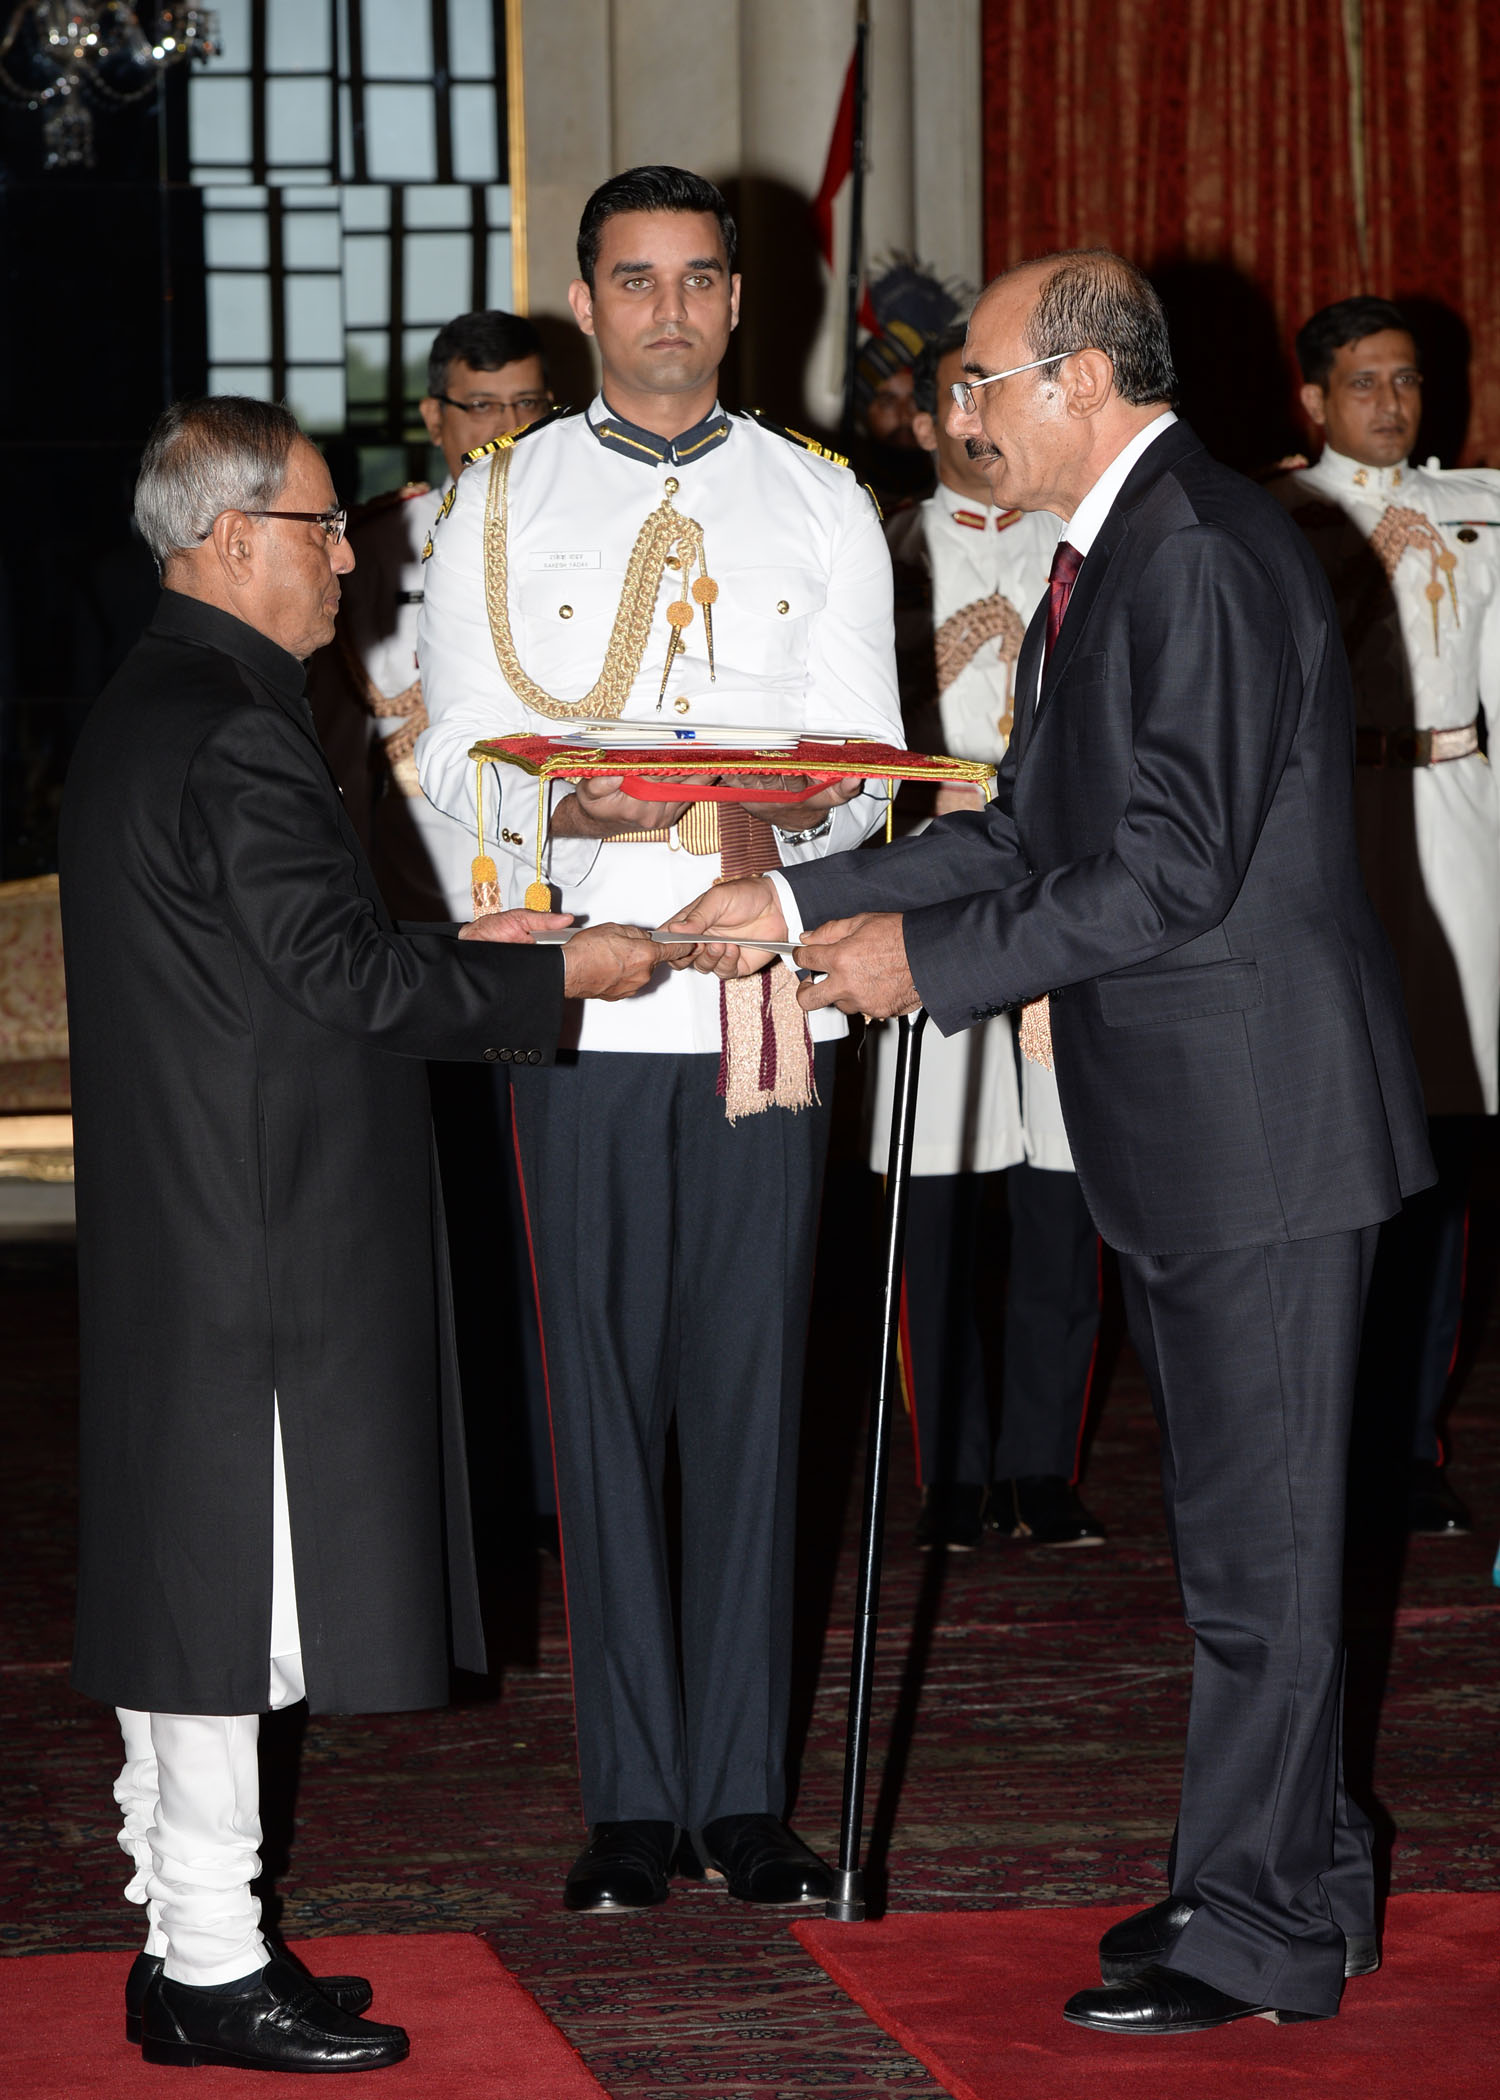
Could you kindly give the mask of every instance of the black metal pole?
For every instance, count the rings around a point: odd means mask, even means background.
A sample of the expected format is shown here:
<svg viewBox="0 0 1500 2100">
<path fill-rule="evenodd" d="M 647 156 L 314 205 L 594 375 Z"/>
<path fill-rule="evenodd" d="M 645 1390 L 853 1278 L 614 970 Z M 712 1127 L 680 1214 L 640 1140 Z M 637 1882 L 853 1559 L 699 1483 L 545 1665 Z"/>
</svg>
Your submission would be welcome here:
<svg viewBox="0 0 1500 2100">
<path fill-rule="evenodd" d="M 863 1871 L 859 1864 L 862 1817 L 867 1767 L 892 1402 L 897 1380 L 901 1293 L 907 1206 L 920 1060 L 920 1037 L 928 1015 L 920 1008 L 899 1018 L 886 1186 L 883 1297 L 871 1406 L 854 1626 L 836 1893 L 824 1906 L 827 1918 L 850 1923 L 865 1918 Z"/>
<path fill-rule="evenodd" d="M 849 247 L 846 278 L 845 346 L 841 441 L 847 447 L 854 434 L 855 367 L 857 354 L 858 320 L 863 271 L 863 235 L 868 42 L 869 38 L 868 0 L 859 0 L 854 61 L 854 96 Z"/>
</svg>

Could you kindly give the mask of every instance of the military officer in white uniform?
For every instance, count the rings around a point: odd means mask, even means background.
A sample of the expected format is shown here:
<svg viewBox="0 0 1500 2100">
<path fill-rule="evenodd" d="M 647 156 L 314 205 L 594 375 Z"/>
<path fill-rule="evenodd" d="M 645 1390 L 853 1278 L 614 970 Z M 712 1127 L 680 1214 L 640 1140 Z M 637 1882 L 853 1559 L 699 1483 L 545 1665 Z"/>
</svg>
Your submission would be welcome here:
<svg viewBox="0 0 1500 2100">
<path fill-rule="evenodd" d="M 1097 1544 L 1104 1534 L 1080 1501 L 1074 1481 L 1098 1319 L 1098 1238 L 1076 1181 L 1052 1071 L 1017 1059 L 1012 1021 L 1002 1015 L 955 1037 L 923 1036 L 906 1259 L 903 1367 L 915 1426 L 923 1494 L 918 1544 L 970 1548 L 978 1543 L 987 1503 L 991 1523 L 1008 1534 L 1053 1546 Z M 914 365 L 917 441 L 936 458 L 938 486 L 925 503 L 894 513 L 885 526 L 895 571 L 897 654 L 911 746 L 998 764 L 1009 738 L 1015 664 L 1027 622 L 1044 592 L 1060 523 L 1051 513 L 996 510 L 988 482 L 936 410 L 962 372 L 964 324 L 935 337 Z M 1006 1169 L 1011 1231 L 999 1437 L 992 1447 L 977 1299 L 982 1175 Z M 869 1163 L 885 1171 L 895 1056 L 893 1030 L 877 1035 Z M 971 789 L 939 789 L 936 812 L 973 805 Z"/>
<path fill-rule="evenodd" d="M 1500 794 L 1492 763 L 1500 688 L 1500 475 L 1487 470 L 1447 471 L 1409 461 L 1421 414 L 1422 382 L 1416 343 L 1399 308 L 1384 300 L 1353 298 L 1322 309 L 1297 338 L 1304 409 L 1325 440 L 1319 460 L 1273 484 L 1330 576 L 1354 676 L 1357 707 L 1356 808 L 1364 876 L 1400 964 L 1440 1179 L 1384 1228 L 1366 1341 L 1366 1372 L 1397 1386 L 1413 1430 L 1409 1520 L 1413 1530 L 1454 1534 L 1468 1528 L 1468 1514 L 1443 1474 L 1439 1424 L 1458 1335 L 1463 1279 L 1464 1217 L 1478 1117 L 1495 1115 L 1500 1099 Z"/>
<path fill-rule="evenodd" d="M 460 315 L 437 332 L 428 359 L 428 390 L 419 407 L 430 440 L 443 457 L 448 477 L 436 492 L 420 481 L 372 499 L 351 517 L 347 534 L 358 561 L 343 596 L 335 642 L 310 665 L 310 696 L 322 739 L 366 840 L 387 903 L 398 918 L 467 920 L 471 915 L 471 865 L 476 849 L 474 831 L 422 796 L 412 749 L 426 720 L 416 656 L 417 628 L 423 589 L 423 557 L 435 517 L 473 449 L 544 416 L 551 404 L 539 338 L 530 321 L 499 309 Z M 354 745 L 350 762 L 339 762 L 345 743 Z"/>
<path fill-rule="evenodd" d="M 796 1452 L 801 1371 L 835 1029 L 802 1031 L 793 975 L 778 966 L 751 1010 L 722 1006 L 715 980 L 663 970 L 632 1016 L 577 1013 L 572 1064 L 514 1073 L 519 1149 L 534 1244 L 552 1410 L 587 1847 L 568 1875 L 564 1901 L 575 1910 L 626 1908 L 663 1900 L 679 1833 L 681 1871 L 722 1871 L 731 1894 L 762 1903 L 822 1900 L 832 1877 L 783 1823 Z M 572 310 L 601 353 L 604 389 L 584 414 L 554 418 L 467 467 L 428 561 L 418 650 L 430 723 L 416 750 L 424 792 L 451 815 L 474 821 L 474 740 L 514 730 L 559 734 L 584 717 L 748 732 L 823 731 L 899 742 L 889 562 L 872 502 L 841 462 L 717 402 L 717 371 L 739 308 L 732 221 L 715 187 L 676 168 L 640 168 L 610 180 L 587 203 Z M 567 910 L 657 926 L 704 888 L 721 866 L 794 862 L 855 846 L 885 819 L 884 786 L 852 778 L 746 821 L 737 803 L 718 805 L 719 853 L 685 804 L 631 798 L 616 777 L 551 788 L 540 867 Z M 483 810 L 503 902 L 537 880 L 539 789 L 523 770 L 488 768 Z M 663 1450 L 674 1417 L 682 1476 L 681 1676 L 677 1667 L 662 1509 Z"/>
</svg>

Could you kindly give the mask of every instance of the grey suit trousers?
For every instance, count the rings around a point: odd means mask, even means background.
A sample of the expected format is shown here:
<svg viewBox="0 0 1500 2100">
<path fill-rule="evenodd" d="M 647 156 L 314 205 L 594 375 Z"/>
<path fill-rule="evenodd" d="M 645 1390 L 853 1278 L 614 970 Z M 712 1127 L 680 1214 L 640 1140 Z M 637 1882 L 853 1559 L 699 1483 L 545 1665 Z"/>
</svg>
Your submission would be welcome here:
<svg viewBox="0 0 1500 2100">
<path fill-rule="evenodd" d="M 1375 1930 L 1369 1822 L 1344 1793 L 1342 1773 L 1342 1576 L 1347 1452 L 1362 1312 L 1379 1228 L 1205 1254 L 1119 1257 L 1130 1331 L 1146 1372 L 1161 1432 L 1168 1526 L 1187 1619 L 1195 1638 L 1192 1692 L 1178 1824 L 1170 1868 L 1172 1895 L 1199 1906 L 1172 1950 L 1171 1965 L 1244 2000 L 1312 2013 L 1335 2012 L 1343 1982 L 1344 1937 Z"/>
</svg>

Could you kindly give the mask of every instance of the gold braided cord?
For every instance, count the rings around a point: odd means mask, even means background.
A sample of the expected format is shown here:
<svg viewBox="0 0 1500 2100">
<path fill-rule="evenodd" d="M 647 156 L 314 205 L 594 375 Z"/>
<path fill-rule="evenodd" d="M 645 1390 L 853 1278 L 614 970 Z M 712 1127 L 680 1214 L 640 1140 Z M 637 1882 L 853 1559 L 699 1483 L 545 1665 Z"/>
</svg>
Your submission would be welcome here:
<svg viewBox="0 0 1500 2100">
<path fill-rule="evenodd" d="M 491 460 L 485 519 L 485 580 L 488 617 L 497 660 L 511 692 L 532 711 L 550 719 L 617 719 L 623 712 L 645 656 L 667 558 L 675 548 L 681 551 L 684 583 L 692 568 L 704 568 L 704 537 L 697 522 L 674 510 L 669 496 L 644 520 L 630 556 L 619 604 L 600 675 L 586 694 L 573 702 L 552 696 L 525 673 L 516 650 L 508 611 L 508 486 L 513 447 L 505 446 Z"/>
</svg>

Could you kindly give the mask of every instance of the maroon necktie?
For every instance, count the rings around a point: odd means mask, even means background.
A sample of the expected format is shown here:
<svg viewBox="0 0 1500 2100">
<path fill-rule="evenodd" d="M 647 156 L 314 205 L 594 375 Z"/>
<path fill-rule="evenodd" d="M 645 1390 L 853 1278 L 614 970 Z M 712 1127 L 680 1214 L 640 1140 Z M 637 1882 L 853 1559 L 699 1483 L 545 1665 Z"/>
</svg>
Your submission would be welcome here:
<svg viewBox="0 0 1500 2100">
<path fill-rule="evenodd" d="M 1044 669 L 1050 658 L 1064 619 L 1073 587 L 1085 557 L 1065 539 L 1057 543 L 1049 576 L 1049 596 L 1044 659 Z"/>
</svg>

